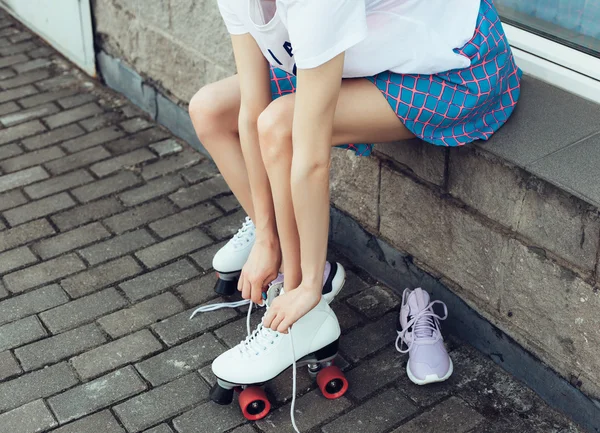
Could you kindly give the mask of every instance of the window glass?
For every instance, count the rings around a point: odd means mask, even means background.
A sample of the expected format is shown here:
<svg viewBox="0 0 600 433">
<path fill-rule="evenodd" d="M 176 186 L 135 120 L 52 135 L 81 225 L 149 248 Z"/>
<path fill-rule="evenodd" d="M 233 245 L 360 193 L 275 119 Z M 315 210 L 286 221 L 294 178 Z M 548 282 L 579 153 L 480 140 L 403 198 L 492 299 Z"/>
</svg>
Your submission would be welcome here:
<svg viewBox="0 0 600 433">
<path fill-rule="evenodd" d="M 504 22 L 508 23 L 569 46 L 600 58 L 600 0 L 494 0 Z"/>
</svg>

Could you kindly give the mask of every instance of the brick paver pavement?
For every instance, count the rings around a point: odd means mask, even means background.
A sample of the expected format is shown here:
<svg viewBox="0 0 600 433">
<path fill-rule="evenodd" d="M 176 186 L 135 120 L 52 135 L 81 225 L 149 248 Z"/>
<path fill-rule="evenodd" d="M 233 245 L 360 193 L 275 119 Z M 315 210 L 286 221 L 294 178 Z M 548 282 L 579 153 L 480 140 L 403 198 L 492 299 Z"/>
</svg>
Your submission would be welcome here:
<svg viewBox="0 0 600 433">
<path fill-rule="evenodd" d="M 270 417 L 256 423 L 247 423 L 236 406 L 222 407 L 208 401 L 208 390 L 214 380 L 209 366 L 212 358 L 245 337 L 245 311 L 223 310 L 188 320 L 191 308 L 216 300 L 210 266 L 212 255 L 244 217 L 212 163 L 156 125 L 125 100 L 82 75 L 43 42 L 2 13 L 0 18 L 0 433 L 101 433 L 290 432 L 291 375 L 288 371 L 266 387 L 275 407 Z M 551 409 L 534 394 L 466 344 L 448 339 L 456 371 L 447 383 L 421 388 L 409 383 L 404 370 L 406 359 L 394 351 L 394 321 L 400 298 L 389 289 L 376 284 L 344 261 L 350 273 L 347 285 L 333 305 L 343 328 L 341 363 L 351 384 L 347 395 L 335 401 L 324 400 L 304 370 L 298 376 L 297 420 L 304 432 L 394 432 L 562 433 L 582 431 Z"/>
</svg>

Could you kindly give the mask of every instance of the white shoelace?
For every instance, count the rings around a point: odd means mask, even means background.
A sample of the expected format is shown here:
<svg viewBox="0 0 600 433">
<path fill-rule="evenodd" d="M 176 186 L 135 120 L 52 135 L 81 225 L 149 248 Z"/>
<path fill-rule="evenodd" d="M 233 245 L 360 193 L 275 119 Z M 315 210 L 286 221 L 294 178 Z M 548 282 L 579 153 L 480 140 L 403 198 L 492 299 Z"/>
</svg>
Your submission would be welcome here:
<svg viewBox="0 0 600 433">
<path fill-rule="evenodd" d="M 254 229 L 254 225 L 250 217 L 246 217 L 244 222 L 238 232 L 233 236 L 232 241 L 234 248 L 238 248 L 245 245 L 251 241 L 250 236 Z"/>
<path fill-rule="evenodd" d="M 235 308 L 247 305 L 249 305 L 249 308 L 247 318 L 247 333 L 248 337 L 251 333 L 250 322 L 250 317 L 253 305 L 253 303 L 249 300 L 243 300 L 239 301 L 222 303 L 217 303 L 201 306 L 192 312 L 189 319 L 192 319 L 197 313 L 214 311 L 223 308 Z"/>
<path fill-rule="evenodd" d="M 241 342 L 237 347 L 242 355 L 257 355 L 262 351 L 267 350 L 269 344 L 274 344 L 274 339 L 279 337 L 279 333 L 269 328 L 264 327 L 261 322 L 254 331 L 247 335 L 246 339 Z M 247 318 L 247 326 L 249 322 L 248 318 L 250 314 L 250 309 Z M 266 306 L 267 310 L 270 307 Z"/>
<path fill-rule="evenodd" d="M 396 349 L 401 353 L 408 353 L 415 339 L 420 338 L 431 338 L 437 331 L 439 337 L 439 320 L 444 320 L 447 318 L 448 314 L 447 306 L 441 301 L 436 300 L 428 304 L 427 307 L 422 310 L 413 317 L 406 325 L 402 331 L 397 331 L 398 335 L 396 339 Z M 441 304 L 444 308 L 444 317 L 440 316 L 434 312 L 432 308 L 436 304 Z M 413 326 L 413 338 L 408 341 L 405 339 L 407 331 Z M 402 349 L 402 344 L 406 345 L 407 349 L 406 350 Z"/>
<path fill-rule="evenodd" d="M 292 425 L 296 433 L 300 433 L 300 432 L 296 424 L 294 410 L 295 412 L 295 406 L 297 390 L 297 372 L 295 351 L 292 333 L 292 326 L 288 330 L 290 335 L 290 339 L 292 352 L 293 378 L 293 383 L 292 398 L 290 410 L 290 416 Z"/>
<path fill-rule="evenodd" d="M 249 305 L 246 321 L 247 333 L 247 338 L 239 343 L 239 350 L 249 354 L 253 352 L 257 354 L 256 349 L 265 349 L 265 344 L 272 344 L 273 338 L 278 338 L 279 333 L 263 326 L 261 322 L 253 332 L 251 330 L 251 314 L 254 303 L 249 300 L 241 300 L 241 301 L 211 304 L 199 307 L 190 315 L 191 320 L 197 313 L 213 311 L 223 308 L 235 308 L 246 305 Z M 295 408 L 297 389 L 297 369 L 294 343 L 291 326 L 288 330 L 290 338 L 292 353 L 293 381 L 292 399 L 290 410 L 291 423 L 296 433 L 300 433 L 295 420 Z M 269 307 L 267 303 L 263 301 L 263 304 L 258 304 L 265 307 L 268 312 Z"/>
</svg>

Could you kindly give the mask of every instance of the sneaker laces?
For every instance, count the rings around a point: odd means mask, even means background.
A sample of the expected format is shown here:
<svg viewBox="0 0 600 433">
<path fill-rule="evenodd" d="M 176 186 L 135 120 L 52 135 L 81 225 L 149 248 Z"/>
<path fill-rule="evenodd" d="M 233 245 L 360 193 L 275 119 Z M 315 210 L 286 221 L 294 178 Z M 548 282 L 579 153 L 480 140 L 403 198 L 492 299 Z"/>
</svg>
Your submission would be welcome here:
<svg viewBox="0 0 600 433">
<path fill-rule="evenodd" d="M 238 248 L 243 246 L 252 241 L 250 236 L 254 230 L 254 224 L 251 219 L 251 218 L 247 216 L 242 226 L 238 231 L 232 238 L 232 244 L 234 248 Z"/>
<path fill-rule="evenodd" d="M 433 339 L 435 332 L 439 332 L 437 338 L 440 338 L 439 329 L 439 320 L 444 320 L 447 318 L 448 314 L 447 306 L 441 301 L 437 300 L 431 302 L 411 319 L 401 331 L 397 331 L 398 335 L 396 339 L 396 349 L 401 353 L 408 353 L 413 343 L 417 339 Z M 443 305 L 444 311 L 444 316 L 440 316 L 434 312 L 432 307 L 437 304 Z M 413 328 L 413 338 L 409 339 L 406 338 L 406 334 L 411 327 Z M 408 348 L 402 349 L 402 343 Z"/>
</svg>

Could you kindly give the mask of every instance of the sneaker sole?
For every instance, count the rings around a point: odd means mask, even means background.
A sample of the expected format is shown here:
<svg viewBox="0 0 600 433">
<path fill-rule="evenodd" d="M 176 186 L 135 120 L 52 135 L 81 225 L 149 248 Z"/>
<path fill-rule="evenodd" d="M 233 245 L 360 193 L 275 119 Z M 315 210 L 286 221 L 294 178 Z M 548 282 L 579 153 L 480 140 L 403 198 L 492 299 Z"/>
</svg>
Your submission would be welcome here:
<svg viewBox="0 0 600 433">
<path fill-rule="evenodd" d="M 345 269 L 340 263 L 336 263 L 337 265 L 337 271 L 332 282 L 332 291 L 322 296 L 325 301 L 329 304 L 332 302 L 339 293 L 345 284 L 346 276 Z"/>
<path fill-rule="evenodd" d="M 446 381 L 453 373 L 453 363 L 450 358 L 450 367 L 448 371 L 444 376 L 440 378 L 437 374 L 431 375 L 427 375 L 425 379 L 419 379 L 414 376 L 411 371 L 408 362 L 407 364 L 406 371 L 409 378 L 413 383 L 420 386 L 435 383 Z"/>
</svg>

